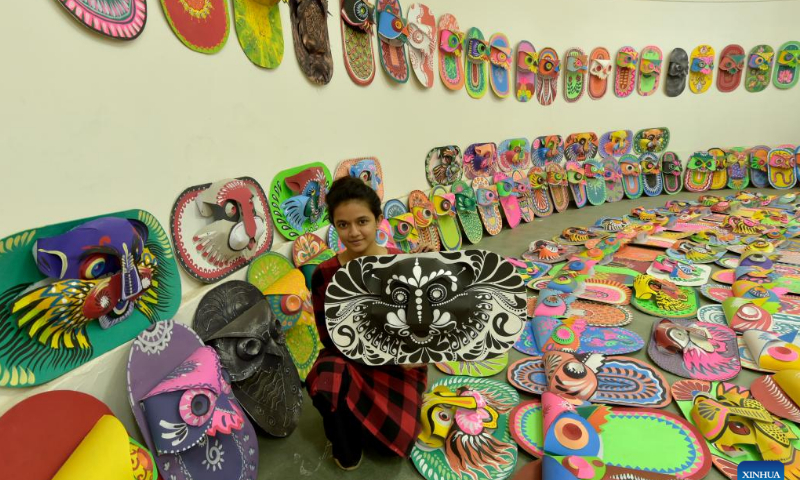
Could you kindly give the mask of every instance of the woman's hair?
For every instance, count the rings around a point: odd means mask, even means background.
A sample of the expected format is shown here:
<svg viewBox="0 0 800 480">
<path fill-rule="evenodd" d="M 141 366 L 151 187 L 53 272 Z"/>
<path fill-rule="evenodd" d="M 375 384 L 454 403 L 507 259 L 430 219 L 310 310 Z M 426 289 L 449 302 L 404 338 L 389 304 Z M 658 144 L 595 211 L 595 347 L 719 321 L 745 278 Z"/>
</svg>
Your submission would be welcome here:
<svg viewBox="0 0 800 480">
<path fill-rule="evenodd" d="M 345 176 L 334 181 L 326 197 L 329 221 L 334 222 L 333 214 L 336 209 L 340 204 L 350 201 L 361 201 L 368 207 L 373 214 L 376 220 L 382 213 L 380 199 L 375 191 L 361 180 L 350 176 Z"/>
</svg>

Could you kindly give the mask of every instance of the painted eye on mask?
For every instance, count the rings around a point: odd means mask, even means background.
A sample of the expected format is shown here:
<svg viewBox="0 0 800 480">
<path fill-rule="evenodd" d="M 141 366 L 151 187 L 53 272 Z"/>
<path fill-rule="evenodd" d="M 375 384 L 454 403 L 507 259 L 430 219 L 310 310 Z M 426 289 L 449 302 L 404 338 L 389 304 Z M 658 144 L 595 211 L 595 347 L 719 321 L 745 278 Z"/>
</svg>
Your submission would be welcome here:
<svg viewBox="0 0 800 480">
<path fill-rule="evenodd" d="M 510 59 L 510 52 L 500 48 L 492 46 L 490 50 L 490 61 L 495 65 L 499 66 L 503 68 L 508 68 L 511 62 Z"/>
<path fill-rule="evenodd" d="M 201 388 L 199 389 L 190 389 L 185 391 L 181 396 L 179 403 L 179 412 L 182 419 L 188 424 L 192 426 L 200 426 L 207 422 L 213 414 L 218 396 L 208 389 Z"/>
<path fill-rule="evenodd" d="M 571 170 L 568 173 L 568 179 L 570 183 L 581 183 L 585 178 L 583 172 Z"/>
<path fill-rule="evenodd" d="M 623 175 L 638 175 L 640 172 L 640 166 L 633 163 L 626 162 L 624 163 L 620 163 L 620 165 Z"/>
<path fill-rule="evenodd" d="M 486 189 L 478 189 L 477 194 L 477 199 L 479 204 L 483 205 L 487 205 L 497 201 L 497 195 L 494 191 Z"/>
<path fill-rule="evenodd" d="M 549 56 L 542 58 L 540 56 L 539 67 L 539 72 L 542 76 L 549 77 L 554 77 L 559 71 L 559 60 Z"/>
<path fill-rule="evenodd" d="M 750 56 L 748 62 L 748 66 L 753 69 L 768 70 L 770 66 L 774 53 L 757 53 Z"/>
<path fill-rule="evenodd" d="M 390 297 L 392 301 L 397 305 L 405 305 L 409 302 L 410 293 L 408 289 L 402 286 L 393 287 L 390 293 Z"/>
<path fill-rule="evenodd" d="M 490 48 L 488 44 L 484 41 L 476 38 L 470 38 L 468 41 L 468 48 L 467 53 L 470 61 L 485 61 L 489 59 Z"/>
<path fill-rule="evenodd" d="M 432 304 L 440 304 L 448 300 L 448 295 L 449 291 L 447 286 L 443 283 L 438 281 L 433 283 L 428 287 L 426 292 L 427 298 Z"/>
<path fill-rule="evenodd" d="M 298 313 L 302 308 L 303 300 L 297 295 L 293 295 L 291 294 L 282 296 L 280 303 L 281 310 L 284 314 L 291 315 Z"/>
<path fill-rule="evenodd" d="M 727 56 L 723 58 L 720 64 L 720 69 L 727 72 L 732 75 L 737 73 L 744 68 L 744 55 L 736 55 L 734 56 Z"/>
<path fill-rule="evenodd" d="M 791 51 L 785 50 L 780 52 L 778 59 L 778 63 L 785 66 L 792 67 L 796 67 L 798 63 L 798 56 L 797 51 Z"/>
<path fill-rule="evenodd" d="M 436 212 L 441 215 L 449 213 L 452 209 L 453 205 L 452 201 L 444 197 L 436 196 L 434 199 Z"/>
<path fill-rule="evenodd" d="M 81 261 L 79 269 L 79 278 L 83 280 L 91 280 L 98 279 L 117 272 L 120 270 L 120 263 L 118 257 L 108 254 L 100 253 L 96 253 L 90 255 Z"/>
<path fill-rule="evenodd" d="M 538 52 L 525 52 L 519 51 L 517 57 L 517 61 L 518 69 L 522 71 L 526 71 L 534 73 L 538 71 Z"/>
<path fill-rule="evenodd" d="M 621 68 L 635 68 L 638 62 L 638 54 L 627 52 L 621 52 L 617 54 L 616 64 Z"/>
<path fill-rule="evenodd" d="M 440 37 L 440 48 L 446 52 L 460 55 L 463 45 L 463 33 L 459 32 L 458 33 L 448 30 L 442 30 Z"/>
</svg>

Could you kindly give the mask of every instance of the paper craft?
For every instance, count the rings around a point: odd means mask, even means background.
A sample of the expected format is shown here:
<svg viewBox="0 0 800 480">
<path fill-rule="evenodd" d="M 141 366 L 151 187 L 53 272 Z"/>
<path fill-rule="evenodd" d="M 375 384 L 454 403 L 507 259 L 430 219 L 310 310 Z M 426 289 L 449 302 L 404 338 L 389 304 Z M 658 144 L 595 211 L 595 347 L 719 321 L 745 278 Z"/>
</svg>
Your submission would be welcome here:
<svg viewBox="0 0 800 480">
<path fill-rule="evenodd" d="M 800 58 L 800 42 L 794 41 L 790 41 L 785 43 L 779 48 L 777 56 L 776 65 L 773 78 L 773 83 L 777 89 L 787 89 L 791 88 L 797 83 L 798 77 L 798 61 Z"/>
<path fill-rule="evenodd" d="M 370 256 L 351 261 L 335 275 L 326 295 L 326 322 L 332 341 L 345 356 L 370 365 L 417 363 L 434 363 L 446 361 L 477 361 L 498 356 L 510 348 L 522 332 L 525 315 L 525 301 L 524 284 L 512 265 L 496 254 L 478 250 L 457 252 L 419 254 L 415 256 Z M 411 301 L 411 295 L 420 301 Z"/>
<path fill-rule="evenodd" d="M 468 180 L 472 180 L 478 177 L 491 177 L 498 172 L 498 160 L 497 147 L 495 143 L 476 143 L 468 146 L 464 152 L 463 157 L 463 165 L 464 177 Z"/>
<path fill-rule="evenodd" d="M 660 49 L 656 46 L 651 45 L 643 48 L 641 52 L 641 57 L 639 67 L 639 77 L 637 85 L 637 90 L 640 96 L 649 96 L 656 92 L 659 85 L 663 55 Z"/>
<path fill-rule="evenodd" d="M 662 179 L 660 162 L 658 156 L 654 153 L 648 153 L 641 154 L 640 160 L 640 166 L 642 170 L 643 190 L 647 196 L 655 196 L 660 195 L 663 189 L 663 179 Z"/>
<path fill-rule="evenodd" d="M 750 182 L 749 157 L 749 153 L 744 147 L 731 148 L 727 150 L 727 158 L 728 180 L 727 187 L 736 190 L 742 190 L 748 187 Z"/>
<path fill-rule="evenodd" d="M 234 23 L 238 40 L 241 47 L 245 54 L 252 63 L 263 68 L 273 69 L 278 67 L 282 62 L 284 51 L 283 31 L 278 0 L 273 0 L 260 2 L 255 0 L 233 0 Z"/>
<path fill-rule="evenodd" d="M 719 247 L 715 247 L 707 244 L 702 244 L 689 240 L 683 239 L 674 243 L 672 247 L 666 250 L 667 255 L 674 259 L 696 263 L 712 263 L 720 258 L 725 254 L 725 250 Z"/>
<path fill-rule="evenodd" d="M 770 332 L 783 336 L 800 330 L 800 316 L 791 314 L 779 313 L 770 314 L 748 299 L 729 297 L 723 300 L 724 305 L 707 305 L 700 308 L 697 314 L 699 321 L 731 326 L 734 331 L 741 333 L 752 329 Z"/>
<path fill-rule="evenodd" d="M 467 32 L 464 45 L 465 51 L 464 65 L 465 77 L 465 87 L 470 97 L 477 99 L 482 98 L 486 93 L 489 87 L 489 83 L 487 69 L 487 65 L 490 60 L 491 48 L 488 42 L 484 40 L 482 32 L 477 27 L 472 27 Z"/>
<path fill-rule="evenodd" d="M 563 351 L 548 351 L 541 357 L 526 358 L 515 362 L 509 366 L 507 375 L 509 384 L 523 392 L 535 395 L 541 395 L 547 392 L 555 393 L 570 398 L 605 404 L 660 408 L 672 402 L 668 383 L 661 373 L 645 362 L 634 358 L 613 356 L 607 357 L 601 354 L 575 354 Z"/>
<path fill-rule="evenodd" d="M 622 155 L 619 161 L 619 165 L 622 173 L 622 183 L 625 194 L 628 198 L 633 200 L 641 197 L 643 190 L 643 185 L 641 169 L 641 165 L 638 158 L 632 154 Z"/>
<path fill-rule="evenodd" d="M 710 88 L 713 78 L 715 50 L 709 45 L 700 45 L 692 51 L 690 60 L 689 75 L 689 87 L 692 92 L 696 94 L 700 94 L 705 92 Z"/>
<path fill-rule="evenodd" d="M 544 276 L 551 268 L 551 265 L 528 260 L 524 260 L 508 257 L 505 259 L 512 264 L 524 282 Z"/>
<path fill-rule="evenodd" d="M 586 325 L 601 327 L 620 327 L 628 324 L 633 320 L 633 315 L 626 307 L 580 300 L 569 294 L 553 291 L 544 290 L 540 297 L 528 297 L 528 317 L 538 316 L 562 318 L 576 317 L 586 321 Z"/>
<path fill-rule="evenodd" d="M 579 290 L 563 290 L 574 294 L 576 298 L 616 305 L 626 305 L 630 303 L 631 297 L 631 290 L 627 287 L 619 282 L 594 278 L 587 278 L 581 283 L 583 284 Z M 553 288 L 550 282 L 562 280 L 566 282 L 567 279 L 559 279 L 559 276 L 545 276 L 537 280 L 533 280 L 528 283 L 528 287 L 537 290 L 543 290 L 549 288 Z M 572 279 L 572 287 L 579 282 Z"/>
<path fill-rule="evenodd" d="M 712 190 L 719 190 L 727 187 L 727 154 L 722 148 L 712 148 L 708 150 L 708 154 L 714 158 L 715 168 L 711 175 L 712 176 L 710 188 Z"/>
<path fill-rule="evenodd" d="M 11 478 L 23 478 L 15 475 L 22 475 L 27 480 L 70 480 L 74 479 L 105 480 L 110 478 L 156 480 L 158 475 L 152 455 L 149 451 L 129 436 L 122 424 L 105 404 L 94 397 L 83 393 L 65 390 L 55 390 L 34 395 L 16 404 L 0 417 L 0 428 L 5 433 L 0 443 L 4 456 L 4 468 Z"/>
<path fill-rule="evenodd" d="M 661 167 L 664 189 L 665 193 L 672 195 L 678 193 L 682 190 L 683 186 L 682 169 L 683 171 L 682 163 L 676 154 L 672 152 L 664 152 L 661 157 Z"/>
<path fill-rule="evenodd" d="M 734 91 L 738 88 L 744 71 L 746 55 L 744 49 L 740 45 L 732 44 L 725 47 L 720 54 L 720 61 L 717 79 L 717 88 L 720 92 L 727 93 Z"/>
<path fill-rule="evenodd" d="M 478 212 L 485 228 L 490 235 L 497 235 L 502 230 L 503 222 L 500 212 L 499 199 L 496 185 L 490 185 L 488 179 L 484 177 L 478 177 L 473 180 L 472 185 L 476 198 Z"/>
<path fill-rule="evenodd" d="M 490 85 L 494 94 L 500 98 L 505 98 L 509 96 L 511 92 L 510 77 L 510 71 L 512 67 L 513 59 L 513 50 L 506 35 L 502 33 L 496 33 L 490 37 L 489 42 L 490 53 L 489 56 L 489 75 Z"/>
<path fill-rule="evenodd" d="M 562 231 L 560 235 L 553 236 L 553 241 L 569 245 L 583 245 L 591 239 L 596 239 L 608 235 L 595 232 L 585 228 L 579 227 L 568 227 Z"/>
<path fill-rule="evenodd" d="M 147 14 L 147 8 L 145 0 L 125 0 L 118 2 L 111 0 L 101 0 L 93 2 L 66 0 L 59 0 L 60 4 L 77 20 L 83 23 L 86 27 L 109 37 L 121 40 L 134 40 L 140 35 L 145 26 Z"/>
<path fill-rule="evenodd" d="M 0 240 L 0 267 L 4 273 L 0 285 L 0 386 L 20 388 L 46 383 L 130 340 L 149 325 L 172 317 L 177 310 L 181 295 L 180 280 L 168 237 L 154 216 L 142 210 L 130 210 L 102 216 L 71 221 L 16 233 Z"/>
<path fill-rule="evenodd" d="M 665 94 L 669 97 L 675 97 L 680 95 L 684 90 L 686 85 L 686 81 L 689 71 L 689 57 L 685 50 L 681 48 L 676 48 L 670 53 L 669 60 L 669 64 L 665 81 Z"/>
<path fill-rule="evenodd" d="M 745 89 L 749 92 L 754 93 L 763 91 L 769 84 L 770 76 L 771 76 L 774 57 L 774 51 L 772 47 L 768 45 L 758 45 L 751 49 L 748 59 L 747 71 L 745 79 Z"/>
<path fill-rule="evenodd" d="M 204 295 L 197 307 L 192 326 L 203 341 L 215 350 L 222 366 L 229 376 L 233 393 L 244 409 L 257 425 L 272 436 L 285 437 L 291 434 L 299 423 L 303 400 L 300 377 L 292 362 L 281 323 L 258 288 L 246 282 L 233 280 L 219 285 Z M 291 300 L 284 296 L 281 306 L 291 308 Z"/>
<path fill-rule="evenodd" d="M 756 367 L 762 371 L 776 372 L 788 370 L 800 370 L 800 331 L 794 331 L 781 335 L 774 333 L 751 329 L 744 332 L 742 338 Z"/>
<path fill-rule="evenodd" d="M 536 93 L 537 99 L 541 105 L 546 106 L 552 104 L 555 100 L 557 93 L 558 78 L 560 69 L 560 61 L 557 53 L 553 48 L 546 47 L 540 50 L 536 83 Z"/>
<path fill-rule="evenodd" d="M 582 49 L 576 47 L 568 50 L 564 56 L 565 67 L 564 76 L 564 96 L 566 101 L 571 103 L 580 99 L 583 95 L 585 90 L 586 78 L 588 71 L 589 59 Z"/>
<path fill-rule="evenodd" d="M 458 375 L 479 378 L 494 376 L 504 370 L 508 365 L 508 354 L 507 352 L 495 358 L 472 362 L 444 362 L 435 364 L 437 369 L 448 375 Z"/>
<path fill-rule="evenodd" d="M 531 166 L 530 142 L 525 138 L 513 138 L 501 142 L 498 148 L 497 159 L 499 170 L 508 174 L 512 174 L 512 171 L 521 169 L 528 170 Z"/>
<path fill-rule="evenodd" d="M 800 424 L 800 377 L 800 370 L 784 370 L 772 375 L 765 375 L 754 380 L 750 388 L 753 397 L 761 403 L 768 411 L 777 416 Z"/>
<path fill-rule="evenodd" d="M 631 353 L 640 350 L 645 346 L 644 341 L 638 334 L 628 329 L 616 327 L 599 327 L 589 325 L 586 320 L 574 317 L 561 320 L 552 317 L 542 316 L 536 316 L 527 322 L 521 335 L 514 345 L 514 349 L 526 355 L 540 355 L 544 352 L 556 350 L 573 352 L 578 354 L 599 353 L 610 355 Z"/>
<path fill-rule="evenodd" d="M 450 251 L 460 249 L 462 244 L 462 238 L 461 231 L 458 227 L 456 218 L 457 214 L 457 203 L 456 194 L 447 192 L 442 186 L 435 186 L 430 193 L 430 200 L 434 207 L 434 211 L 436 218 L 436 225 L 441 243 L 442 249 Z M 478 228 L 480 228 L 480 221 L 478 220 Z"/>
<path fill-rule="evenodd" d="M 236 179 L 225 179 L 212 183 L 190 187 L 183 191 L 173 205 L 170 224 L 173 242 L 177 248 L 178 258 L 185 271 L 200 281 L 212 283 L 222 279 L 244 267 L 256 256 L 268 251 L 272 245 L 273 235 L 272 223 L 268 215 L 267 196 L 258 182 L 249 176 Z"/>
<path fill-rule="evenodd" d="M 678 286 L 668 281 L 660 280 L 648 275 L 641 275 L 634 280 L 634 298 L 630 301 L 633 306 L 643 312 L 656 317 L 673 318 L 686 318 L 695 317 L 699 304 L 699 299 L 694 288 Z"/>
<path fill-rule="evenodd" d="M 161 5 L 165 16 L 173 32 L 184 45 L 190 49 L 201 53 L 212 54 L 220 50 L 226 43 L 229 32 L 229 25 L 228 2 L 221 0 L 205 0 L 201 2 L 195 2 L 188 4 L 180 0 L 161 0 Z"/>
<path fill-rule="evenodd" d="M 711 186 L 713 173 L 716 169 L 716 160 L 708 151 L 696 151 L 690 158 L 686 167 L 687 171 L 685 175 L 685 186 L 687 191 L 692 192 L 700 192 L 707 191 Z"/>
<path fill-rule="evenodd" d="M 557 163 L 550 163 L 545 166 L 549 188 L 553 201 L 553 206 L 557 212 L 562 212 L 567 209 L 569 202 L 568 176 L 564 167 Z"/>
<path fill-rule="evenodd" d="M 646 153 L 661 153 L 669 146 L 670 134 L 669 129 L 662 127 L 660 128 L 650 128 L 637 131 L 633 140 L 633 148 L 635 153 L 639 155 Z"/>
<path fill-rule="evenodd" d="M 257 258 L 250 266 L 247 273 L 247 281 L 254 286 L 267 298 L 270 308 L 284 330 L 292 328 L 299 320 L 301 316 L 303 302 L 310 298 L 310 293 L 305 283 L 305 277 L 300 270 L 294 268 L 290 261 L 284 256 L 274 252 L 270 252 Z"/>
<path fill-rule="evenodd" d="M 560 263 L 569 258 L 574 254 L 578 252 L 578 247 L 570 245 L 565 245 L 545 240 L 536 240 L 529 245 L 528 250 L 522 253 L 523 259 L 550 264 Z"/>
<path fill-rule="evenodd" d="M 483 233 L 483 227 L 482 220 L 478 213 L 477 198 L 473 189 L 470 184 L 462 180 L 458 180 L 451 186 L 451 191 L 455 195 L 456 203 L 456 212 L 465 235 L 471 244 L 476 244 L 482 239 Z"/>
<path fill-rule="evenodd" d="M 372 42 L 374 18 L 374 7 L 364 0 L 340 0 L 341 28 L 341 33 L 345 67 L 350 77 L 357 85 L 366 86 L 372 83 L 375 73 L 374 48 Z"/>
<path fill-rule="evenodd" d="M 619 98 L 624 98 L 628 96 L 633 92 L 636 82 L 636 74 L 638 67 L 638 52 L 633 48 L 629 46 L 625 46 L 620 49 L 616 56 L 615 89 L 615 95 Z"/>
<path fill-rule="evenodd" d="M 768 165 L 768 161 L 770 148 L 766 146 L 761 145 L 753 147 L 749 148 L 750 160 L 750 164 L 749 162 L 751 181 L 754 187 L 759 188 L 764 188 L 769 184 Z"/>
<path fill-rule="evenodd" d="M 769 151 L 767 164 L 769 183 L 773 188 L 780 189 L 789 189 L 794 187 L 797 179 L 796 170 L 796 162 L 794 150 L 787 146 L 773 149 Z"/>
<path fill-rule="evenodd" d="M 788 422 L 784 423 L 769 413 L 761 403 L 752 398 L 751 392 L 739 386 L 724 382 L 712 382 L 697 380 L 681 380 L 672 385 L 672 392 L 678 406 L 686 418 L 691 420 L 705 438 L 710 449 L 713 463 L 722 474 L 732 480 L 737 478 L 737 467 L 742 461 L 775 460 L 784 463 L 786 471 L 791 472 L 800 460 L 800 455 L 797 449 L 800 445 L 800 428 Z"/>
<path fill-rule="evenodd" d="M 311 276 L 318 265 L 336 255 L 335 251 L 329 248 L 323 239 L 311 233 L 307 233 L 298 237 L 294 242 L 292 248 L 292 258 L 294 266 L 302 272 L 306 280 L 306 287 L 311 289 Z"/>
<path fill-rule="evenodd" d="M 311 82 L 320 85 L 325 85 L 329 83 L 333 74 L 333 63 L 327 26 L 327 17 L 329 13 L 327 9 L 327 1 L 315 0 L 288 0 L 291 18 L 292 32 L 295 53 L 301 70 Z"/>
<path fill-rule="evenodd" d="M 605 94 L 607 90 L 608 78 L 612 71 L 613 67 L 608 50 L 603 47 L 598 47 L 591 51 L 589 58 L 590 63 L 589 68 L 588 86 L 587 89 L 590 97 L 596 100 L 602 98 Z"/>
<path fill-rule="evenodd" d="M 697 286 L 706 284 L 711 273 L 711 267 L 704 265 L 697 265 L 692 262 L 683 260 L 677 260 L 663 255 L 659 255 L 647 271 L 647 274 L 661 280 L 666 280 L 680 286 Z"/>
<path fill-rule="evenodd" d="M 439 51 L 439 70 L 440 78 L 445 87 L 451 90 L 460 90 L 464 85 L 465 80 L 463 63 L 464 51 L 465 35 L 460 29 L 457 19 L 452 15 L 448 13 L 443 15 L 439 19 L 438 27 Z"/>
<path fill-rule="evenodd" d="M 648 354 L 655 364 L 667 371 L 681 377 L 702 380 L 726 380 L 736 377 L 741 369 L 735 332 L 726 326 L 710 323 L 699 322 L 691 319 L 663 319 L 654 323 L 648 349 Z"/>
<path fill-rule="evenodd" d="M 396 199 L 392 199 L 384 204 L 384 217 L 388 220 L 391 227 L 392 237 L 392 241 L 398 248 L 407 253 L 417 248 L 420 240 L 419 233 L 416 226 L 414 215 L 408 211 L 407 207 L 400 201 Z"/>
<path fill-rule="evenodd" d="M 407 83 L 409 76 L 409 68 L 406 55 L 405 44 L 409 42 L 409 26 L 406 20 L 403 20 L 402 10 L 398 0 L 378 0 L 376 7 L 377 31 L 381 63 L 384 70 L 391 79 L 399 83 Z"/>
<path fill-rule="evenodd" d="M 531 145 L 531 155 L 534 166 L 544 167 L 551 163 L 559 163 L 562 159 L 564 155 L 564 142 L 561 136 L 557 135 L 551 135 L 538 137 L 534 139 Z"/>
<path fill-rule="evenodd" d="M 511 408 L 519 402 L 519 396 L 515 390 L 504 383 L 487 379 L 456 376 L 442 379 L 433 384 L 430 391 L 424 395 L 420 416 L 422 428 L 411 454 L 411 460 L 425 480 L 457 480 L 465 478 L 476 480 L 505 479 L 514 471 L 517 459 L 517 447 L 511 438 L 508 428 L 508 415 Z"/>
<path fill-rule="evenodd" d="M 420 3 L 414 3 L 409 6 L 407 14 L 407 41 L 409 62 L 419 83 L 426 88 L 431 88 L 434 83 L 434 63 L 437 46 L 437 36 L 436 19 L 428 6 Z"/>
<path fill-rule="evenodd" d="M 586 182 L 585 171 L 583 165 L 576 161 L 566 161 L 566 168 L 569 186 L 571 192 L 576 205 L 579 209 L 586 205 L 587 201 Z"/>
<path fill-rule="evenodd" d="M 424 192 L 418 190 L 414 190 L 409 193 L 408 200 L 408 207 L 414 218 L 415 225 L 419 239 L 418 245 L 425 245 L 432 251 L 439 251 L 441 247 L 437 226 L 437 214 L 433 203 Z M 445 211 L 449 211 L 452 207 L 452 203 L 450 207 Z M 441 202 L 439 207 L 443 206 Z"/>
<path fill-rule="evenodd" d="M 584 164 L 584 172 L 586 179 L 586 191 L 588 202 L 592 205 L 601 205 L 606 202 L 607 196 L 606 183 L 603 166 L 601 160 L 597 159 L 589 159 Z"/>
<path fill-rule="evenodd" d="M 595 157 L 598 151 L 598 136 L 593 132 L 586 132 L 584 133 L 575 133 L 568 136 L 564 142 L 564 155 L 568 161 L 582 162 Z"/>
<path fill-rule="evenodd" d="M 511 173 L 511 179 L 513 182 L 513 191 L 518 197 L 518 201 L 522 220 L 528 223 L 534 220 L 536 215 L 535 212 L 538 207 L 534 208 L 533 188 L 529 178 L 523 170 L 513 170 Z M 546 206 L 543 214 L 547 215 Z M 537 180 L 544 181 L 543 176 Z M 546 185 L 546 183 L 537 185 L 541 189 L 541 185 Z"/>
<path fill-rule="evenodd" d="M 624 479 L 659 480 L 679 479 L 698 480 L 706 476 L 711 467 L 711 455 L 701 435 L 690 423 L 671 413 L 653 409 L 616 407 L 612 408 L 568 399 L 546 391 L 540 401 L 524 402 L 512 410 L 510 424 L 511 434 L 520 447 L 541 460 L 535 461 L 521 471 L 515 479 L 544 480 L 566 480 L 589 479 L 607 480 Z"/>
<path fill-rule="evenodd" d="M 288 240 L 292 240 L 305 232 L 313 232 L 329 224 L 325 199 L 329 187 L 331 183 L 331 173 L 323 163 L 311 163 L 305 165 L 282 171 L 274 177 L 270 188 L 269 199 L 270 212 L 276 231 Z"/>
<path fill-rule="evenodd" d="M 624 188 L 622 184 L 622 174 L 621 169 L 616 159 L 612 157 L 605 157 L 602 161 L 603 173 L 606 190 L 606 201 L 611 202 L 616 202 L 620 200 L 624 197 Z"/>
<path fill-rule="evenodd" d="M 530 42 L 523 40 L 518 44 L 516 56 L 516 97 L 519 102 L 527 102 L 531 100 L 536 90 L 536 82 L 539 61 L 538 54 L 533 46 Z"/>
<path fill-rule="evenodd" d="M 258 443 L 254 429 L 232 392 L 227 375 L 221 367 L 219 358 L 213 348 L 204 345 L 198 335 L 183 324 L 167 321 L 160 322 L 139 335 L 132 344 L 127 366 L 128 397 L 136 422 L 149 449 L 154 452 L 159 472 L 176 480 L 237 478 L 254 480 L 258 470 Z"/>
<path fill-rule="evenodd" d="M 462 166 L 461 149 L 455 145 L 448 146 L 438 147 L 433 148 L 428 154 L 425 161 L 426 177 L 431 186 L 443 185 L 444 186 L 449 186 L 462 178 Z"/>
<path fill-rule="evenodd" d="M 610 157 L 618 158 L 626 154 L 630 153 L 632 147 L 633 133 L 631 130 L 617 130 L 607 132 L 600 137 L 599 144 L 599 149 L 601 156 L 605 158 Z"/>
<path fill-rule="evenodd" d="M 334 180 L 347 176 L 359 179 L 372 188 L 378 195 L 381 200 L 383 200 L 384 194 L 384 178 L 382 168 L 378 159 L 374 157 L 364 157 L 342 161 L 338 164 L 333 176 Z"/>
</svg>

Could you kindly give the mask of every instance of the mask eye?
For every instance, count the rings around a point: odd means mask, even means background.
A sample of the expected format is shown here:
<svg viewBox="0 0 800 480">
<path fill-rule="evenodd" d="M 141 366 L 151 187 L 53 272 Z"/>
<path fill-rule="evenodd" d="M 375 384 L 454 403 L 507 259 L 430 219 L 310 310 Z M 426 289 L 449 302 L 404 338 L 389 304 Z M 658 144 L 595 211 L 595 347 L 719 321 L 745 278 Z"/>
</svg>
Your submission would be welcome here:
<svg viewBox="0 0 800 480">
<path fill-rule="evenodd" d="M 301 298 L 297 295 L 284 295 L 281 299 L 280 305 L 282 312 L 291 315 L 296 313 L 300 311 L 302 307 L 302 302 Z"/>
<path fill-rule="evenodd" d="M 732 432 L 738 435 L 746 436 L 750 434 L 750 428 L 742 422 L 736 421 L 729 421 L 728 426 Z"/>
<path fill-rule="evenodd" d="M 432 303 L 437 304 L 442 302 L 446 300 L 448 295 L 448 290 L 443 284 L 435 283 L 428 288 L 427 293 L 428 300 Z"/>
<path fill-rule="evenodd" d="M 587 446 L 589 442 L 589 435 L 584 425 L 572 418 L 563 418 L 558 420 L 554 429 L 555 437 L 561 445 L 572 450 L 579 450 Z"/>
<path fill-rule="evenodd" d="M 239 209 L 237 205 L 234 201 L 227 201 L 224 206 L 225 217 L 230 220 L 238 220 L 239 213 Z"/>
<path fill-rule="evenodd" d="M 79 278 L 85 280 L 91 280 L 101 278 L 117 272 L 120 268 L 118 259 L 112 255 L 97 253 L 89 256 L 82 261 L 79 270 Z"/>
<path fill-rule="evenodd" d="M 207 389 L 191 389 L 185 391 L 182 395 L 179 402 L 179 412 L 182 419 L 188 424 L 194 426 L 199 426 L 207 422 L 213 414 L 215 407 L 217 397 L 213 392 Z"/>
<path fill-rule="evenodd" d="M 396 287 L 391 291 L 390 295 L 393 302 L 397 305 L 407 305 L 409 298 L 409 290 L 404 287 Z"/>
<path fill-rule="evenodd" d="M 262 342 L 254 338 L 248 338 L 242 339 L 237 343 L 237 356 L 244 360 L 251 360 L 259 355 L 262 349 Z M 278 326 L 278 330 L 280 330 L 280 326 Z"/>
</svg>

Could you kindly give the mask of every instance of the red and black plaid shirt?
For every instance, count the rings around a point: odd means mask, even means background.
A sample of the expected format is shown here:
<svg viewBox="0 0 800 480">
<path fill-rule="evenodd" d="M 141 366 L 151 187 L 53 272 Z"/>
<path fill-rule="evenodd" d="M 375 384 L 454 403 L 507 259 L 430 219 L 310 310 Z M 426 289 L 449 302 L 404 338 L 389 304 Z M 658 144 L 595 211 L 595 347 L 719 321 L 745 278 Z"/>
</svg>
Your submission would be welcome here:
<svg viewBox="0 0 800 480">
<path fill-rule="evenodd" d="M 401 456 L 408 457 L 420 431 L 419 415 L 423 394 L 427 386 L 427 367 L 409 369 L 391 365 L 378 367 L 368 366 L 346 358 L 333 344 L 329 337 L 325 321 L 324 307 L 326 290 L 334 275 L 341 267 L 338 257 L 334 257 L 320 264 L 312 276 L 312 292 L 317 328 L 324 347 L 306 380 L 307 388 L 311 396 L 325 395 L 334 410 L 341 400 L 345 400 L 348 407 L 369 432 L 387 447 Z M 347 391 L 341 391 L 342 378 L 345 373 L 351 377 Z M 389 254 L 400 254 L 404 252 L 389 248 Z"/>
</svg>

